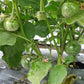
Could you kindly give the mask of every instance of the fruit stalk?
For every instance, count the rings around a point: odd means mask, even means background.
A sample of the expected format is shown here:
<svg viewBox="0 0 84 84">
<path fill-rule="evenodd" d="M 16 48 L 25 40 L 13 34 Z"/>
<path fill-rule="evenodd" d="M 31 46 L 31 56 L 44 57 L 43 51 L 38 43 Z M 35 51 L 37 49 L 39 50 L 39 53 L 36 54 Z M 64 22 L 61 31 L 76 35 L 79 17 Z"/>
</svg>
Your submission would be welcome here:
<svg viewBox="0 0 84 84">
<path fill-rule="evenodd" d="M 40 0 L 40 11 L 44 11 L 44 7 L 43 0 Z"/>
<path fill-rule="evenodd" d="M 15 6 L 16 12 L 18 19 L 20 26 L 21 31 L 23 36 L 26 37 L 24 31 L 23 30 L 23 26 L 20 18 L 19 11 L 17 5 L 17 0 L 15 0 L 15 4 L 14 2 Z"/>
</svg>

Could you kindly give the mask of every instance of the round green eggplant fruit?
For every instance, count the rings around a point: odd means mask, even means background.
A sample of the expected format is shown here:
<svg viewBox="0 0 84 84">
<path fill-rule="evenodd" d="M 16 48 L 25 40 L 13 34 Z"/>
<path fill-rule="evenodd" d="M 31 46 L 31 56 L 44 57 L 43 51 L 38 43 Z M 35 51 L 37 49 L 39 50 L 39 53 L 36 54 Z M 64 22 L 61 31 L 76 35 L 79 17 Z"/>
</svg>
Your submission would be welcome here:
<svg viewBox="0 0 84 84">
<path fill-rule="evenodd" d="M 39 22 L 41 20 L 46 20 L 46 15 L 45 11 L 38 11 L 36 15 L 36 16 Z"/>
<path fill-rule="evenodd" d="M 62 15 L 66 18 L 72 17 L 74 15 L 79 11 L 79 6 L 73 2 L 65 2 L 62 6 L 61 12 L 62 10 Z"/>
<path fill-rule="evenodd" d="M 69 55 L 76 56 L 79 52 L 80 54 L 81 49 L 81 45 L 76 41 L 71 42 L 67 43 L 67 44 L 65 48 L 66 53 Z"/>
<path fill-rule="evenodd" d="M 25 69 L 29 69 L 30 67 L 30 59 L 27 55 L 23 55 L 25 56 L 22 56 L 21 63 L 22 67 Z"/>
<path fill-rule="evenodd" d="M 4 28 L 8 31 L 14 31 L 18 30 L 19 26 L 19 25 L 18 21 L 14 19 L 15 20 L 6 19 L 4 22 Z"/>
</svg>

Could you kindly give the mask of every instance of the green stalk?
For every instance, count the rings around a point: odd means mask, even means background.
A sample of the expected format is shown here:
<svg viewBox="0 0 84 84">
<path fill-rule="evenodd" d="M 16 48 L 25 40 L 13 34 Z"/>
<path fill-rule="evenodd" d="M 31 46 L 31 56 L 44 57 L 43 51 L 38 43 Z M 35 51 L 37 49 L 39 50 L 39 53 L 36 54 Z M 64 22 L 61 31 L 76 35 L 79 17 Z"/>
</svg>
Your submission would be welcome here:
<svg viewBox="0 0 84 84">
<path fill-rule="evenodd" d="M 23 39 L 28 42 L 33 43 L 31 41 L 24 37 L 20 35 L 14 34 L 16 33 L 10 33 L 13 35 L 22 39 Z"/>
<path fill-rule="evenodd" d="M 65 44 L 68 32 L 69 28 L 67 26 L 66 29 L 64 36 L 62 40 L 62 44 L 61 47 L 62 45 L 61 51 L 61 55 L 62 55 L 65 48 Z"/>
<path fill-rule="evenodd" d="M 35 51 L 40 57 L 41 58 L 43 59 L 43 57 L 38 47 L 39 46 L 37 46 L 31 41 L 24 37 L 20 35 L 18 35 L 14 33 L 8 32 L 8 33 L 12 34 L 12 35 L 20 38 L 25 40 L 25 41 L 29 42 L 35 46 L 33 48 Z M 6 31 L 2 28 L 0 28 L 1 31 Z"/>
<path fill-rule="evenodd" d="M 20 26 L 21 31 L 23 36 L 26 37 L 24 31 L 23 30 L 23 26 L 20 18 L 19 11 L 17 5 L 17 1 L 15 0 L 15 4 L 16 12 Z M 42 56 L 42 54 L 36 49 L 34 49 L 37 54 Z M 31 42 L 32 44 L 34 43 L 32 42 Z M 28 39 L 28 41 L 29 41 L 29 40 Z"/>
<path fill-rule="evenodd" d="M 24 31 L 23 32 L 23 27 L 20 17 L 19 11 L 17 5 L 17 0 L 15 0 L 15 4 L 14 2 L 15 6 L 16 12 L 18 19 L 20 26 L 21 31 L 23 36 L 26 37 Z"/>
<path fill-rule="evenodd" d="M 38 46 L 39 45 L 34 45 L 33 49 L 34 49 L 37 54 L 42 58 L 43 58 L 42 54 Z"/>
<path fill-rule="evenodd" d="M 43 58 L 40 57 L 36 59 L 31 62 L 31 64 L 32 64 L 37 61 Z"/>
<path fill-rule="evenodd" d="M 67 26 L 66 29 L 65 33 L 63 33 L 63 28 L 62 26 L 60 30 L 61 32 L 61 39 L 60 37 L 61 40 L 60 45 L 61 45 L 60 49 L 60 53 L 59 57 L 60 57 L 58 60 L 58 64 L 60 59 L 61 60 L 63 64 L 65 61 L 63 57 L 62 57 L 64 49 L 65 49 L 65 45 L 68 32 L 69 28 Z"/>
<path fill-rule="evenodd" d="M 39 46 L 36 46 L 33 42 L 22 36 L 16 34 L 14 33 L 10 33 L 13 35 L 22 39 L 27 40 L 25 41 L 29 42 L 35 46 L 33 48 L 37 54 L 43 58 L 43 57 L 38 47 Z"/>
<path fill-rule="evenodd" d="M 28 42 L 32 43 L 34 46 L 34 43 L 28 39 L 27 39 L 23 30 L 23 26 L 21 21 L 19 11 L 17 5 L 17 0 L 12 0 L 13 10 L 12 8 L 12 13 L 11 17 L 13 17 L 14 11 L 14 7 L 15 5 L 16 12 L 20 26 L 21 31 L 22 35 L 22 36 L 12 33 L 11 34 L 15 36 L 23 39 L 27 41 Z M 39 49 L 40 48 L 35 47 L 34 49 L 37 54 L 42 57 L 43 57 Z"/>
<path fill-rule="evenodd" d="M 60 59 L 60 54 L 59 50 L 57 46 L 57 42 L 56 44 L 55 39 L 53 33 L 50 28 L 50 26 L 48 20 L 46 20 L 49 31 L 51 33 L 52 39 L 54 43 L 54 47 L 56 48 L 58 55 L 58 60 L 57 64 L 61 64 L 61 59 L 60 61 L 61 57 Z"/>
<path fill-rule="evenodd" d="M 54 46 L 56 49 L 58 54 L 60 54 L 59 50 L 57 46 L 57 42 L 56 44 L 55 39 L 52 31 L 51 30 L 48 20 L 46 20 L 49 31 L 51 34 L 53 41 L 55 46 Z"/>
<path fill-rule="evenodd" d="M 12 0 L 12 13 L 9 20 L 12 21 L 14 18 L 14 7 L 15 9 L 14 4 L 14 0 Z"/>
<path fill-rule="evenodd" d="M 65 22 L 63 20 L 61 23 L 56 26 L 56 28 L 52 29 L 52 31 L 53 33 L 56 29 L 57 28 L 62 24 Z"/>
<path fill-rule="evenodd" d="M 82 31 L 77 39 L 78 41 L 83 34 L 84 32 L 84 28 L 83 31 Z"/>
<path fill-rule="evenodd" d="M 44 4 L 43 0 L 40 0 L 40 11 L 44 11 Z"/>
<path fill-rule="evenodd" d="M 61 64 L 61 60 L 60 60 L 60 53 L 58 47 L 57 47 L 57 43 L 55 42 L 55 39 L 52 31 L 51 30 L 48 20 L 46 19 L 46 22 L 47 22 L 47 27 L 48 27 L 49 31 L 51 34 L 55 46 L 54 46 L 56 49 L 58 54 L 58 60 L 59 61 L 58 64 Z M 44 4 L 42 0 L 42 3 L 40 7 L 43 7 L 44 8 Z M 45 11 L 44 9 L 43 9 Z M 41 10 L 42 10 L 42 9 Z"/>
<path fill-rule="evenodd" d="M 50 50 L 49 60 L 51 60 L 51 59 L 52 55 L 51 57 L 52 49 L 52 44 L 50 39 L 50 47 L 49 52 Z"/>
<path fill-rule="evenodd" d="M 58 57 L 57 64 L 60 65 L 61 63 L 61 55 L 58 55 Z"/>
<path fill-rule="evenodd" d="M 41 84 L 39 83 L 35 82 L 37 83 L 33 82 L 35 83 L 32 82 L 32 84 Z"/>
</svg>

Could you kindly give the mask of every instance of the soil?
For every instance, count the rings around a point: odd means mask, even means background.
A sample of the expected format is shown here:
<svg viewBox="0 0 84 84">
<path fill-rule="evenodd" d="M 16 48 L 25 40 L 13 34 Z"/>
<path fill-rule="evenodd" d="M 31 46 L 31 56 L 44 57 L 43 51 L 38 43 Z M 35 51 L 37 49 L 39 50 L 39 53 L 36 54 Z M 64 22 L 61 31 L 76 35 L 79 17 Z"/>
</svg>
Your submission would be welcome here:
<svg viewBox="0 0 84 84">
<path fill-rule="evenodd" d="M 84 69 L 84 64 L 80 62 L 72 62 L 74 63 L 70 63 L 69 67 L 71 68 L 78 69 Z"/>
<path fill-rule="evenodd" d="M 48 44 L 44 44 L 48 47 L 46 47 L 42 44 L 38 44 L 38 47 L 41 48 L 46 48 L 44 49 L 49 48 L 50 48 L 50 45 Z M 83 50 L 79 53 L 84 53 L 84 50 Z M 55 49 L 52 45 L 52 49 L 55 50 Z M 57 47 L 60 49 L 60 46 Z"/>
</svg>

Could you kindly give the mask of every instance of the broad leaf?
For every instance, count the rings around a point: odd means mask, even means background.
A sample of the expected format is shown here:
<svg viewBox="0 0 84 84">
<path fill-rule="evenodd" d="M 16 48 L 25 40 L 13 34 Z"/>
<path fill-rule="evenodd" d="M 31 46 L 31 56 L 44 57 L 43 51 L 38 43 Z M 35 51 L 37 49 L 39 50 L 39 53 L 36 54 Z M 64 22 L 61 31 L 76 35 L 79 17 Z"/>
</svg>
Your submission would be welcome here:
<svg viewBox="0 0 84 84">
<path fill-rule="evenodd" d="M 5 60 L 5 61 L 8 65 L 8 66 L 12 68 L 13 67 L 18 67 L 19 64 L 21 59 L 22 53 L 24 50 L 24 42 L 25 44 L 24 40 L 23 40 L 19 38 L 18 37 L 16 42 L 15 45 L 11 46 L 2 46 L 1 49 L 3 52 L 4 53 L 3 60 Z"/>
<path fill-rule="evenodd" d="M 48 84 L 61 84 L 66 76 L 67 74 L 66 68 L 62 65 L 56 65 L 50 72 L 48 82 Z"/>
<path fill-rule="evenodd" d="M 71 55 L 69 55 L 65 57 L 65 64 L 68 65 L 72 62 L 74 62 L 76 59 L 76 57 Z"/>
<path fill-rule="evenodd" d="M 32 23 L 28 22 L 25 22 L 24 26 L 23 24 L 23 28 L 24 32 L 28 39 L 33 39 L 35 35 L 35 27 Z"/>
<path fill-rule="evenodd" d="M 59 4 L 61 3 L 58 2 L 53 1 L 49 2 L 49 3 L 46 7 L 46 11 L 57 11 L 59 8 Z"/>
<path fill-rule="evenodd" d="M 42 37 L 46 37 L 49 33 L 49 32 L 46 21 L 40 21 L 36 24 L 35 28 L 37 36 L 38 35 Z"/>
<path fill-rule="evenodd" d="M 28 44 L 26 47 L 26 52 L 29 52 L 29 50 L 32 46 L 32 44 Z"/>
<path fill-rule="evenodd" d="M 56 1 L 53 1 L 49 2 L 49 4 L 45 7 L 47 8 L 45 8 L 48 13 L 49 11 L 49 15 L 53 18 L 57 18 L 58 16 L 62 16 L 61 11 L 60 2 L 58 1 L 54 2 Z M 56 22 L 56 21 L 55 20 L 55 22 Z"/>
<path fill-rule="evenodd" d="M 32 82 L 32 84 L 40 84 L 40 81 L 47 75 L 49 68 L 50 70 L 51 64 L 52 63 L 44 63 L 40 61 L 37 62 L 33 64 L 32 65 L 30 70 L 28 74 L 28 80 Z"/>
<path fill-rule="evenodd" d="M 40 0 L 18 0 L 18 3 L 22 6 L 30 6 L 34 8 L 35 9 L 39 10 L 40 6 Z M 47 4 L 47 0 L 44 0 L 44 4 Z"/>
<path fill-rule="evenodd" d="M 80 19 L 84 19 L 84 11 L 79 11 L 79 12 L 70 18 L 65 19 L 65 22 L 69 25 L 70 25 L 76 22 L 77 21 L 82 20 Z"/>
<path fill-rule="evenodd" d="M 0 46 L 6 45 L 10 45 L 10 46 L 14 45 L 16 41 L 16 37 L 7 32 L 0 31 Z"/>
</svg>

